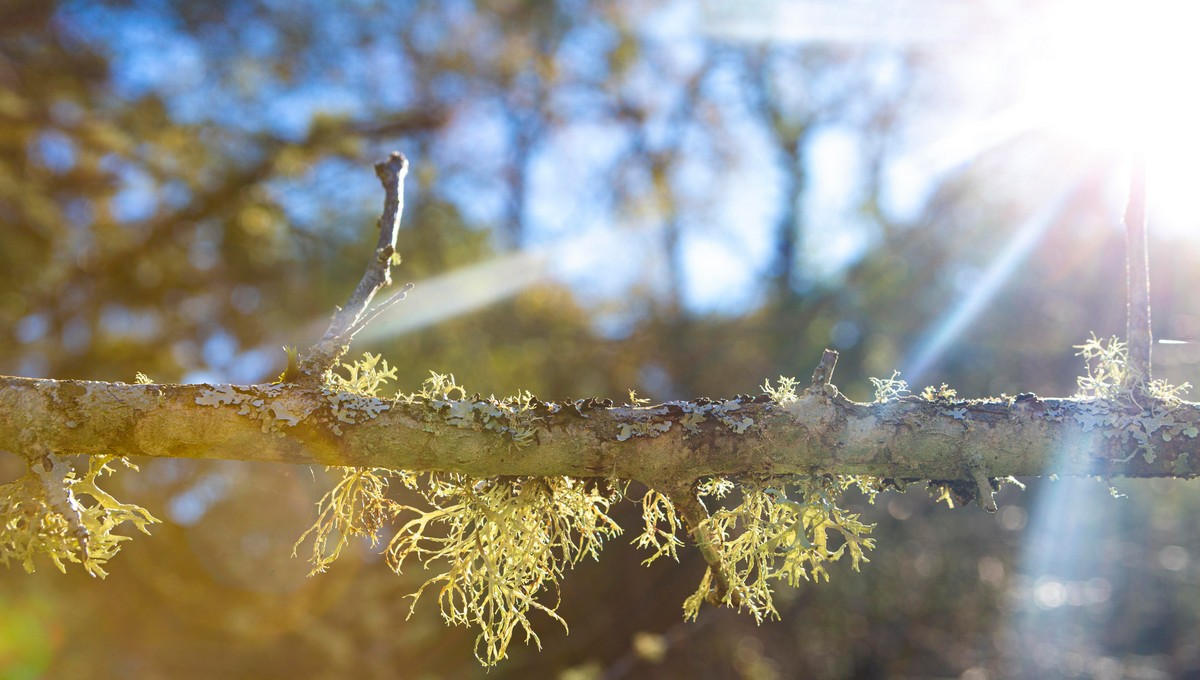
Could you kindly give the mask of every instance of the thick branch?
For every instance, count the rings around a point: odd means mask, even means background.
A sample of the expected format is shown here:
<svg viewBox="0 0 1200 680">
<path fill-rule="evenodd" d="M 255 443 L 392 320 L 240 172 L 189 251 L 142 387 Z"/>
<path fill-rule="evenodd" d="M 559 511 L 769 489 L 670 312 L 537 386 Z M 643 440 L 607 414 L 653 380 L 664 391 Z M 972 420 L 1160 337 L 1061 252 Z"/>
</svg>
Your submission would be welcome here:
<svg viewBox="0 0 1200 680">
<path fill-rule="evenodd" d="M 393 152 L 388 159 L 375 165 L 375 171 L 385 191 L 384 209 L 379 220 L 379 234 L 377 246 L 362 278 L 345 305 L 336 312 L 324 336 L 306 352 L 301 364 L 301 373 L 314 385 L 326 370 L 334 367 L 338 359 L 345 353 L 353 336 L 381 311 L 402 299 L 408 288 L 374 309 L 370 308 L 371 300 L 380 289 L 391 283 L 390 270 L 396 250 L 396 241 L 403 210 L 403 185 L 409 163 L 401 153 Z"/>
<path fill-rule="evenodd" d="M 809 393 L 784 406 L 761 397 L 718 401 L 675 402 L 653 407 L 605 407 L 594 401 L 543 403 L 523 415 L 529 433 L 522 447 L 513 442 L 511 420 L 489 420 L 497 410 L 487 402 L 436 402 L 432 405 L 385 401 L 293 384 L 259 386 L 142 385 L 0 377 L 0 450 L 28 451 L 36 443 L 59 454 L 95 454 L 243 460 L 454 471 L 477 477 L 508 475 L 612 476 L 651 483 L 667 480 L 682 483 L 712 475 L 859 474 L 895 478 L 976 481 L 972 469 L 982 466 L 990 477 L 1039 475 L 1052 472 L 1062 475 L 1195 476 L 1200 404 L 1182 403 L 1167 412 L 1165 404 L 1154 404 L 1156 416 L 1109 412 L 1104 402 L 1025 396 L 1007 401 L 934 402 L 911 398 L 885 404 L 862 404 L 822 393 Z"/>
</svg>

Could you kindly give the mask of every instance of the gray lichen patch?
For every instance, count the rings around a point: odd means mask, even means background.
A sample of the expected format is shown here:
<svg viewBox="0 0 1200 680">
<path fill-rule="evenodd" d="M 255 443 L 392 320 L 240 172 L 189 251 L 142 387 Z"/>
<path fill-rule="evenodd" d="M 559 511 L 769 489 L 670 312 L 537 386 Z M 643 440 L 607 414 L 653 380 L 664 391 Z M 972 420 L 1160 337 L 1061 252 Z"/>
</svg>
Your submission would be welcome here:
<svg viewBox="0 0 1200 680">
<path fill-rule="evenodd" d="M 391 408 L 390 403 L 374 397 L 345 392 L 336 392 L 326 389 L 321 392 L 328 403 L 333 420 L 330 424 L 330 429 L 339 436 L 343 434 L 340 424 L 359 424 L 367 420 L 372 420 Z"/>
<path fill-rule="evenodd" d="M 543 402 L 528 392 L 522 392 L 506 398 L 490 397 L 486 399 L 429 399 L 430 414 L 457 428 L 481 431 L 491 431 L 506 435 L 519 447 L 524 447 L 535 442 L 539 431 L 546 418 L 560 412 L 561 406 L 553 402 Z"/>
<path fill-rule="evenodd" d="M 626 441 L 633 437 L 656 437 L 670 430 L 672 426 L 672 421 L 659 422 L 638 421 L 631 423 L 624 423 L 620 425 L 620 431 L 617 437 L 617 441 Z"/>
<path fill-rule="evenodd" d="M 733 399 L 724 401 L 710 406 L 710 412 L 715 418 L 727 426 L 729 429 L 738 434 L 744 433 L 756 422 L 751 418 L 747 416 L 733 415 L 736 411 L 740 410 L 741 406 L 740 400 Z"/>
<path fill-rule="evenodd" d="M 757 402 L 747 397 L 738 398 L 723 400 L 671 401 L 656 407 L 646 408 L 617 409 L 617 414 L 623 421 L 619 426 L 618 441 L 625 441 L 634 437 L 656 437 L 670 430 L 677 421 L 684 430 L 683 438 L 701 434 L 703 424 L 716 421 L 735 434 L 744 434 L 758 424 L 754 418 L 740 411 L 748 403 L 766 403 L 766 396 Z M 774 405 L 765 405 L 762 409 L 770 410 Z"/>
<path fill-rule="evenodd" d="M 260 420 L 263 432 L 280 432 L 284 426 L 294 427 L 310 415 L 314 409 L 310 401 L 303 395 L 287 389 L 282 385 L 245 388 L 225 384 L 205 387 L 194 400 L 199 405 L 218 407 L 229 406 L 238 406 L 237 414 Z"/>
<path fill-rule="evenodd" d="M 1086 399 L 1078 401 L 1073 417 L 1084 433 L 1098 431 L 1107 439 L 1118 439 L 1124 443 L 1134 440 L 1138 449 L 1133 454 L 1116 462 L 1127 463 L 1139 452 L 1147 463 L 1154 463 L 1158 456 L 1158 444 L 1169 442 L 1178 437 L 1192 439 L 1200 435 L 1200 431 L 1192 422 L 1176 420 L 1175 413 L 1181 405 L 1152 400 L 1143 407 L 1130 400 L 1137 408 L 1130 408 L 1128 403 L 1103 399 Z"/>
<path fill-rule="evenodd" d="M 669 411 L 674 410 L 683 414 L 679 421 L 685 432 L 685 436 L 700 434 L 702 424 L 711 420 L 719 422 L 736 434 L 743 434 L 756 424 L 755 418 L 739 413 L 743 405 L 742 398 L 717 401 L 670 402 L 666 405 Z"/>
</svg>

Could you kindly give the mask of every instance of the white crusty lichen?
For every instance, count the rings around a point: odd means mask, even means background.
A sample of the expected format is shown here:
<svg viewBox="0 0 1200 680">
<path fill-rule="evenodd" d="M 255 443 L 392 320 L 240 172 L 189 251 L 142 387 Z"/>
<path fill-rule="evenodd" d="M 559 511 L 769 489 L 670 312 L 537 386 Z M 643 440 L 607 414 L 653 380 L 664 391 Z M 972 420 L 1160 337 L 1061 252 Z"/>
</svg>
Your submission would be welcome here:
<svg viewBox="0 0 1200 680">
<path fill-rule="evenodd" d="M 439 419 L 460 429 L 489 430 L 508 435 L 520 449 L 536 441 L 540 426 L 544 419 L 539 413 L 553 414 L 561 411 L 561 406 L 553 402 L 542 402 L 527 390 L 518 391 L 515 395 L 499 398 L 493 395 L 485 399 L 467 397 L 464 387 L 457 384 L 453 375 L 430 371 L 430 377 L 426 379 L 418 392 L 398 395 L 398 399 L 407 404 L 424 404 L 430 407 L 427 419 Z"/>
<path fill-rule="evenodd" d="M 731 399 L 718 402 L 704 403 L 682 402 L 669 402 L 659 407 L 639 410 L 636 414 L 646 414 L 655 419 L 637 420 L 631 423 L 621 423 L 617 441 L 625 441 L 634 437 L 656 437 L 670 430 L 675 421 L 664 417 L 673 410 L 684 412 L 679 422 L 684 431 L 684 437 L 699 434 L 701 430 L 700 425 L 711 417 L 736 434 L 744 434 L 757 423 L 753 418 L 737 413 L 743 406 L 741 399 Z"/>
<path fill-rule="evenodd" d="M 739 417 L 731 414 L 741 408 L 741 402 L 736 400 L 727 400 L 717 404 L 709 405 L 710 412 L 720 421 L 737 434 L 742 434 L 755 424 L 754 420 L 748 416 L 744 417 Z"/>
<path fill-rule="evenodd" d="M 625 423 L 621 424 L 619 433 L 617 437 L 617 441 L 626 441 L 633 437 L 656 437 L 663 433 L 669 431 L 672 426 L 672 421 L 661 422 L 637 421 L 632 423 Z"/>
<path fill-rule="evenodd" d="M 262 421 L 262 432 L 279 432 L 285 426 L 294 427 L 311 413 L 312 408 L 301 395 L 290 395 L 281 385 L 271 385 L 263 387 L 241 388 L 232 385 L 225 384 L 205 387 L 194 401 L 200 405 L 219 407 L 226 406 L 238 406 L 238 415 L 248 416 Z"/>
<path fill-rule="evenodd" d="M 336 392 L 326 389 L 322 391 L 330 407 L 330 411 L 335 420 L 330 426 L 332 431 L 338 435 L 343 434 L 339 423 L 352 424 L 357 424 L 365 420 L 373 419 L 391 408 L 389 403 L 375 397 L 362 395 L 346 392 Z"/>
</svg>

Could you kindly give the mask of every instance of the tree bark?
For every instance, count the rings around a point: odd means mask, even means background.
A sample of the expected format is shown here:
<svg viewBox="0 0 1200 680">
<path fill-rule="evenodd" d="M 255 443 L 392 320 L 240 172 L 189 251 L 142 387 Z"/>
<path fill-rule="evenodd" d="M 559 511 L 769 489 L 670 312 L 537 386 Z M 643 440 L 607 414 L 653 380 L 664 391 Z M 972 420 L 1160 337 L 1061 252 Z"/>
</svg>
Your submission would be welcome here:
<svg viewBox="0 0 1200 680">
<path fill-rule="evenodd" d="M 1001 400 L 929 401 L 914 397 L 869 405 L 848 400 L 831 385 L 816 385 L 785 405 L 766 396 L 673 402 L 649 407 L 615 406 L 593 400 L 556 403 L 538 402 L 515 421 L 499 415 L 491 401 L 449 400 L 407 404 L 296 384 L 256 385 L 144 385 L 4 377 L 0 379 L 0 448 L 19 453 L 45 449 L 61 455 L 81 454 L 243 460 L 457 472 L 476 477 L 514 475 L 608 477 L 674 485 L 713 475 L 860 474 L 887 478 L 977 481 L 982 477 L 1043 475 L 1194 476 L 1200 405 L 1187 402 L 1130 415 L 1095 399 L 1042 399 L 1029 394 Z M 518 442 L 511 433 L 519 430 L 531 435 Z"/>
</svg>

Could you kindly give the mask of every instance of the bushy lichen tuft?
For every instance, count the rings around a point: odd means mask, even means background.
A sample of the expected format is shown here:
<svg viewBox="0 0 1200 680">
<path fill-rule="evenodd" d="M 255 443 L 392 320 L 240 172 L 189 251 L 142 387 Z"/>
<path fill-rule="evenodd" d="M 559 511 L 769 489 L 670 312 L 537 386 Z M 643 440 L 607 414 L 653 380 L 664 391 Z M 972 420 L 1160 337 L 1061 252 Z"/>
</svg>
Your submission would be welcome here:
<svg viewBox="0 0 1200 680">
<path fill-rule="evenodd" d="M 661 557 L 666 556 L 678 562 L 677 549 L 685 543 L 678 537 L 682 524 L 669 497 L 650 487 L 643 496 L 641 501 L 644 526 L 642 533 L 634 539 L 634 543 L 638 548 L 654 549 L 654 554 L 642 561 L 644 565 L 649 565 Z"/>
<path fill-rule="evenodd" d="M 1173 385 L 1162 379 L 1148 380 L 1132 371 L 1129 365 L 1127 345 L 1114 337 L 1104 342 L 1093 334 L 1086 343 L 1076 346 L 1078 356 L 1084 357 L 1086 374 L 1077 379 L 1079 389 L 1076 396 L 1083 401 L 1074 417 L 1086 433 L 1100 426 L 1106 438 L 1119 437 L 1124 443 L 1132 439 L 1138 444 L 1135 452 L 1117 462 L 1127 462 L 1139 454 L 1150 464 L 1158 458 L 1157 441 L 1171 441 L 1175 436 L 1196 437 L 1196 427 L 1175 421 L 1172 413 L 1183 404 L 1182 397 L 1190 388 L 1190 384 Z"/>
<path fill-rule="evenodd" d="M 875 389 L 874 401 L 877 403 L 887 403 L 898 400 L 909 393 L 908 384 L 905 380 L 899 379 L 900 372 L 895 370 L 890 378 L 883 379 L 871 377 L 869 379 Z"/>
<path fill-rule="evenodd" d="M 341 367 L 345 374 L 337 371 L 328 371 L 325 376 L 325 384 L 333 390 L 350 392 L 361 395 L 377 397 L 383 384 L 397 378 L 397 368 L 391 366 L 377 354 L 364 353 L 363 358 L 350 363 L 343 363 Z"/>
<path fill-rule="evenodd" d="M 353 538 L 367 538 L 373 547 L 378 545 L 380 530 L 405 507 L 386 496 L 391 481 L 395 480 L 410 489 L 416 488 L 416 477 L 407 471 L 378 468 L 340 468 L 342 479 L 318 503 L 318 519 L 296 542 L 293 551 L 294 558 L 301 545 L 311 537 L 313 541 L 310 576 L 327 570 Z"/>
<path fill-rule="evenodd" d="M 746 611 L 758 621 L 779 616 L 773 601 L 774 583 L 781 581 L 794 587 L 802 581 L 829 579 L 826 565 L 848 554 L 855 571 L 866 560 L 865 552 L 875 544 L 867 535 L 874 526 L 861 523 L 858 515 L 846 511 L 840 504 L 843 493 L 854 485 L 873 499 L 878 483 L 850 476 L 795 477 L 736 482 L 728 478 L 711 478 L 697 485 L 694 492 L 699 501 L 719 502 L 736 491 L 741 501 L 731 507 L 721 507 L 710 513 L 692 535 L 712 537 L 701 549 L 713 558 L 696 591 L 683 604 L 685 618 L 695 620 L 704 601 L 711 599 L 718 580 L 725 580 L 720 603 Z M 645 529 L 635 541 L 638 546 L 655 550 L 647 564 L 665 555 L 675 558 L 680 525 L 673 502 L 665 495 L 651 489 L 642 499 Z"/>
<path fill-rule="evenodd" d="M 64 463 L 49 465 L 37 471 L 49 457 L 30 460 L 28 474 L 0 487 L 0 564 L 8 565 L 12 561 L 18 561 L 28 573 L 36 570 L 35 558 L 39 555 L 47 556 L 57 568 L 65 573 L 67 562 L 80 564 L 89 574 L 103 578 L 108 575 L 103 566 L 120 551 L 120 543 L 131 539 L 113 532 L 126 521 L 143 533 L 149 534 L 148 525 L 160 522 L 146 510 L 136 505 L 120 502 L 98 486 L 98 477 L 114 472 L 110 462 L 118 461 L 130 468 L 137 468 L 125 459 L 111 456 L 90 456 L 87 472 L 81 475 Z"/>
<path fill-rule="evenodd" d="M 618 495 L 597 485 L 566 477 L 477 480 L 456 475 L 432 476 L 422 493 L 432 509 L 422 510 L 406 506 L 403 510 L 415 514 L 393 536 L 387 550 L 388 562 L 398 573 L 409 559 L 420 561 L 428 568 L 432 563 L 444 564 L 447 570 L 427 580 L 413 595 L 414 604 L 427 589 L 438 585 L 438 600 L 444 620 L 453 625 L 477 626 L 476 655 L 483 664 L 492 665 L 505 657 L 510 640 L 519 627 L 528 641 L 541 645 L 527 618 L 531 610 L 540 611 L 566 627 L 566 623 L 556 614 L 557 602 L 547 604 L 539 599 L 543 590 L 556 589 L 564 570 L 586 556 L 597 557 L 604 540 L 622 531 L 606 514 Z"/>
<path fill-rule="evenodd" d="M 773 401 L 779 404 L 784 405 L 794 402 L 798 400 L 797 387 L 798 383 L 796 379 L 791 377 L 779 376 L 779 383 L 777 387 L 773 387 L 770 380 L 765 380 L 761 388 L 765 394 L 769 395 Z"/>
</svg>

